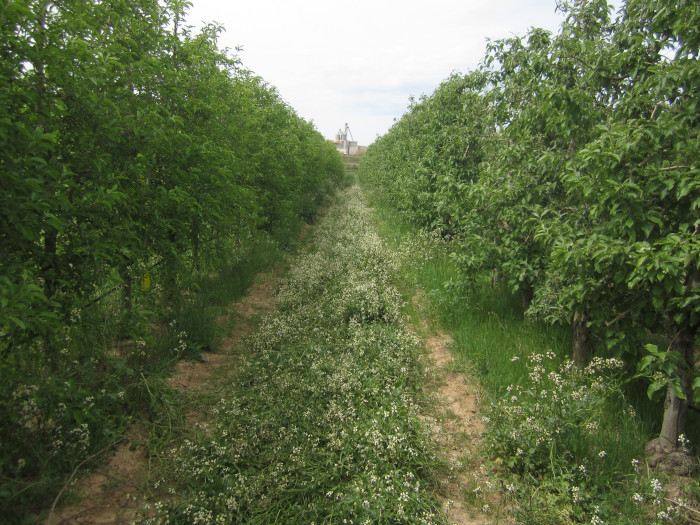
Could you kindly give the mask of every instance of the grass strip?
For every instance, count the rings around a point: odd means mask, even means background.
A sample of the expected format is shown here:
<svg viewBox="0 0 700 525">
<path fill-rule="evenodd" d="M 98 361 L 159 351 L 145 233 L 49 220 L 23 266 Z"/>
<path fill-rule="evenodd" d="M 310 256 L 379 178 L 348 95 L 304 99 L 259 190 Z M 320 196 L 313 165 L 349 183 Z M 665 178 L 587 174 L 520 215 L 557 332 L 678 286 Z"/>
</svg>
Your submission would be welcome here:
<svg viewBox="0 0 700 525">
<path fill-rule="evenodd" d="M 436 460 L 428 444 L 426 428 L 418 416 L 422 379 L 419 341 L 403 329 L 401 295 L 392 284 L 399 270 L 399 261 L 378 236 L 370 212 L 357 187 L 348 188 L 315 231 L 311 248 L 297 258 L 277 294 L 277 309 L 250 338 L 250 354 L 216 408 L 210 432 L 201 434 L 170 450 L 173 475 L 161 482 L 163 500 L 157 506 L 150 523 L 443 523 L 438 504 L 430 490 Z"/>
</svg>

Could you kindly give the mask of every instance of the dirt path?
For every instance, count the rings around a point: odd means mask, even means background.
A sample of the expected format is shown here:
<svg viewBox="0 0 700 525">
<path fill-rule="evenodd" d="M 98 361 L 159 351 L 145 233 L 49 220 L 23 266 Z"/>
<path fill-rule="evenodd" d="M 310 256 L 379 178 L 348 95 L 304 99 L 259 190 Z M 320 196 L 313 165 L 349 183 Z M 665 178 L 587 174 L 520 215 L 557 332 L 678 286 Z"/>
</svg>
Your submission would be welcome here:
<svg viewBox="0 0 700 525">
<path fill-rule="evenodd" d="M 428 353 L 429 367 L 428 372 L 432 379 L 434 392 L 437 399 L 437 412 L 425 418 L 432 425 L 433 439 L 437 445 L 439 454 L 447 464 L 447 470 L 440 479 L 441 491 L 438 495 L 449 523 L 457 525 L 480 525 L 495 522 L 487 513 L 494 504 L 491 488 L 493 484 L 489 480 L 490 474 L 484 461 L 482 436 L 485 430 L 484 423 L 478 415 L 481 392 L 480 386 L 472 379 L 454 370 L 454 358 L 449 348 L 453 340 L 447 333 L 431 330 L 423 314 L 424 307 L 422 294 L 418 292 L 413 298 L 413 302 L 420 315 L 419 334 Z"/>
<path fill-rule="evenodd" d="M 227 312 L 217 318 L 217 324 L 224 329 L 227 335 L 222 342 L 219 353 L 204 353 L 201 362 L 179 361 L 168 380 L 169 384 L 175 389 L 183 391 L 199 391 L 210 386 L 213 374 L 230 371 L 231 366 L 235 366 L 235 353 L 241 350 L 245 338 L 254 327 L 257 320 L 273 308 L 273 293 L 279 270 L 273 270 L 257 276 L 247 295 L 229 307 Z"/>
<path fill-rule="evenodd" d="M 448 335 L 430 328 L 424 314 L 423 296 L 419 293 L 412 299 L 420 317 L 415 333 L 422 339 L 428 354 L 430 380 L 437 400 L 435 412 L 425 416 L 432 430 L 432 436 L 447 467 L 441 475 L 439 497 L 450 524 L 474 525 L 498 522 L 488 508 L 497 504 L 489 492 L 489 472 L 483 460 L 483 423 L 478 415 L 481 388 L 465 375 L 455 371 L 454 360 L 449 348 L 452 341 Z M 147 500 L 142 495 L 149 481 L 147 449 L 148 431 L 144 425 L 131 426 L 108 460 L 88 475 L 78 479 L 75 486 L 82 502 L 57 509 L 46 522 L 51 525 L 66 524 L 125 524 L 134 522 Z M 201 363 L 179 362 L 167 382 L 185 395 L 197 395 L 215 388 L 222 378 L 234 373 L 237 362 L 236 356 L 245 351 L 245 338 L 257 325 L 260 318 L 272 310 L 278 271 L 274 271 L 258 276 L 248 295 L 230 307 L 217 321 L 227 334 L 218 353 L 205 354 Z M 185 419 L 192 425 L 207 425 L 207 413 L 193 409 L 185 413 Z"/>
<path fill-rule="evenodd" d="M 45 525 L 81 525 L 132 524 L 145 503 L 143 496 L 143 487 L 148 481 L 148 463 L 147 450 L 148 430 L 143 424 L 137 423 L 131 425 L 106 462 L 91 471 L 88 475 L 77 478 L 75 490 L 79 496 L 79 503 L 68 505 L 54 510 L 45 521 Z M 218 376 L 232 373 L 236 365 L 236 356 L 243 348 L 245 338 L 261 317 L 272 309 L 274 301 L 273 293 L 279 270 L 275 269 L 257 276 L 247 295 L 229 307 L 227 312 L 219 317 L 218 323 L 227 333 L 218 352 L 203 354 L 201 362 L 179 361 L 167 382 L 175 389 L 185 393 L 203 392 L 215 385 Z M 206 425 L 206 415 L 192 410 L 184 415 L 189 424 Z"/>
</svg>

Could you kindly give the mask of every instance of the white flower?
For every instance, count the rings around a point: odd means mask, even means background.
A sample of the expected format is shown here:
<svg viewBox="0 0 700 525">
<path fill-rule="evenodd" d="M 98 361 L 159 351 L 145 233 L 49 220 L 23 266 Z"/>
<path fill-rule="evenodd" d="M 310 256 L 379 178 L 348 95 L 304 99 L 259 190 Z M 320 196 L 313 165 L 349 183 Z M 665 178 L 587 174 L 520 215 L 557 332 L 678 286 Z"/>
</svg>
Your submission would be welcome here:
<svg viewBox="0 0 700 525">
<path fill-rule="evenodd" d="M 574 503 L 578 503 L 581 499 L 580 491 L 580 487 L 574 485 L 571 489 Z"/>
</svg>

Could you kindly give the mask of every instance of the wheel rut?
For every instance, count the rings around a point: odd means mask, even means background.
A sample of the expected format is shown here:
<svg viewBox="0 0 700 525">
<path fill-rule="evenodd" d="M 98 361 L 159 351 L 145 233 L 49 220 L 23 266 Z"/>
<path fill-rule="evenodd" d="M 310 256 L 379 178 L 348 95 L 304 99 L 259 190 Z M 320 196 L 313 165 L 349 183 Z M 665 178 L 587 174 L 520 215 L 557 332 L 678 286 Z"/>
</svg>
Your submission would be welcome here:
<svg viewBox="0 0 700 525">
<path fill-rule="evenodd" d="M 453 340 L 447 333 L 431 328 L 423 314 L 424 306 L 423 293 L 417 292 L 412 301 L 420 316 L 417 329 L 412 331 L 421 339 L 426 350 L 427 370 L 435 401 L 434 413 L 424 417 L 430 427 L 431 437 L 436 447 L 438 455 L 446 465 L 439 477 L 439 490 L 437 495 L 442 504 L 443 511 L 451 525 L 481 525 L 495 522 L 488 514 L 490 509 L 497 503 L 491 489 L 496 485 L 490 481 L 491 475 L 484 456 L 484 440 L 485 424 L 479 415 L 482 393 L 480 385 L 472 378 L 456 370 L 455 359 L 450 350 Z"/>
</svg>

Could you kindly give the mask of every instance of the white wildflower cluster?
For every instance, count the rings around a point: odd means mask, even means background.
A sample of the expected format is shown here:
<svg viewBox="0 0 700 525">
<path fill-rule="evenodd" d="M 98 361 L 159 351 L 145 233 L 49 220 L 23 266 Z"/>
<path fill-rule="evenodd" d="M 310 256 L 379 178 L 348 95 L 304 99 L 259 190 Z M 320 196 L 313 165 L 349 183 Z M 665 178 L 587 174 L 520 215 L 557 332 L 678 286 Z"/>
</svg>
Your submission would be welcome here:
<svg viewBox="0 0 700 525">
<path fill-rule="evenodd" d="M 19 420 L 16 430 L 24 433 L 28 440 L 35 440 L 50 448 L 50 455 L 55 458 L 83 458 L 90 450 L 92 439 L 88 423 L 79 423 L 75 421 L 75 417 L 67 403 L 74 389 L 71 383 L 67 381 L 53 386 L 64 390 L 62 400 L 53 405 L 46 402 L 45 394 L 39 385 L 18 385 L 12 394 L 12 401 L 17 408 Z M 96 403 L 95 395 L 86 395 L 82 401 L 82 411 L 89 411 L 95 407 Z M 25 469 L 31 460 L 21 456 L 17 461 L 17 472 Z"/>
<path fill-rule="evenodd" d="M 679 514 L 678 507 L 672 505 L 668 505 L 665 509 L 657 511 L 657 519 L 661 522 L 670 522 L 674 520 Z"/>
<path fill-rule="evenodd" d="M 332 515 L 335 523 L 375 523 L 379 514 L 385 522 L 439 523 L 437 505 L 418 474 L 434 459 L 427 445 L 416 402 L 420 349 L 417 338 L 405 332 L 401 322 L 401 295 L 391 284 L 400 268 L 397 260 L 375 232 L 370 213 L 356 189 L 350 189 L 344 205 L 330 208 L 315 232 L 313 250 L 299 256 L 278 290 L 275 311 L 250 338 L 251 352 L 216 409 L 213 431 L 173 451 L 175 476 L 186 483 L 192 496 L 184 503 L 164 505 L 152 522 L 216 523 L 235 514 L 239 522 L 313 523 Z"/>
<path fill-rule="evenodd" d="M 650 484 L 653 495 L 655 505 L 661 504 L 663 500 L 664 494 L 663 486 L 661 482 L 656 478 L 650 479 Z"/>
<path fill-rule="evenodd" d="M 601 518 L 600 513 L 601 515 L 601 510 L 599 506 L 594 507 L 594 512 L 591 518 L 590 523 L 592 525 L 604 525 L 605 521 Z"/>
<path fill-rule="evenodd" d="M 523 378 L 522 384 L 508 387 L 500 401 L 495 404 L 489 413 L 490 430 L 487 436 L 491 453 L 499 458 L 517 475 L 528 479 L 551 475 L 556 471 L 560 477 L 547 481 L 559 496 L 566 493 L 567 503 L 577 509 L 577 513 L 589 515 L 590 523 L 603 524 L 604 514 L 600 509 L 594 510 L 594 494 L 591 490 L 599 471 L 610 469 L 608 451 L 601 449 L 598 438 L 606 429 L 602 428 L 608 400 L 612 397 L 619 398 L 621 382 L 617 379 L 623 365 L 617 359 L 595 359 L 583 373 L 569 361 L 559 365 L 557 356 L 551 350 L 527 357 L 528 375 Z M 545 502 L 548 496 L 538 495 Z"/>
<path fill-rule="evenodd" d="M 431 231 L 423 230 L 418 230 L 417 235 L 397 237 L 393 240 L 394 244 L 397 248 L 395 252 L 398 256 L 400 260 L 410 265 L 422 267 L 436 257 L 450 253 L 452 245 L 452 239 L 448 236 L 444 236 L 442 232 L 436 229 Z M 421 254 L 421 257 L 416 257 L 416 254 Z"/>
<path fill-rule="evenodd" d="M 594 357 L 584 370 L 584 373 L 590 375 L 595 375 L 607 371 L 617 371 L 622 370 L 624 366 L 624 362 L 619 359 L 611 358 L 604 359 L 599 357 Z"/>
<path fill-rule="evenodd" d="M 135 341 L 134 346 L 134 353 L 137 357 L 142 358 L 146 358 L 147 354 L 146 348 L 147 344 L 144 339 L 140 338 Z"/>
<path fill-rule="evenodd" d="M 90 432 L 87 424 L 84 423 L 72 429 L 69 433 L 69 445 L 71 449 L 78 457 L 85 454 L 89 450 L 90 442 Z"/>
<path fill-rule="evenodd" d="M 578 503 L 581 499 L 581 494 L 580 487 L 576 486 L 571 487 L 572 497 L 574 503 Z"/>
<path fill-rule="evenodd" d="M 644 507 L 642 512 L 648 513 L 656 518 L 651 523 L 658 525 L 671 522 L 678 523 L 680 522 L 685 523 L 684 518 L 687 518 L 682 509 L 687 509 L 687 502 L 682 498 L 672 500 L 667 498 L 666 491 L 662 482 L 657 478 L 648 478 L 644 475 L 639 461 L 635 459 L 632 463 L 636 473 L 636 483 L 639 491 L 632 494 L 631 499 L 636 505 Z"/>
<path fill-rule="evenodd" d="M 32 432 L 38 430 L 42 419 L 42 410 L 37 406 L 36 399 L 38 388 L 34 385 L 20 385 L 13 393 L 13 400 L 15 404 L 19 409 L 20 425 L 25 429 Z"/>
<path fill-rule="evenodd" d="M 185 331 L 181 331 L 178 335 L 178 342 L 177 346 L 173 349 L 174 354 L 181 356 L 186 352 L 187 348 L 187 335 Z"/>
</svg>

